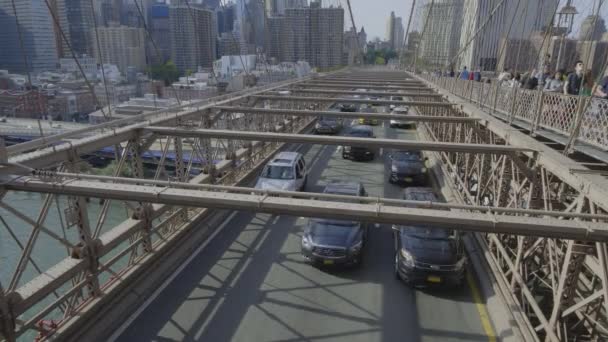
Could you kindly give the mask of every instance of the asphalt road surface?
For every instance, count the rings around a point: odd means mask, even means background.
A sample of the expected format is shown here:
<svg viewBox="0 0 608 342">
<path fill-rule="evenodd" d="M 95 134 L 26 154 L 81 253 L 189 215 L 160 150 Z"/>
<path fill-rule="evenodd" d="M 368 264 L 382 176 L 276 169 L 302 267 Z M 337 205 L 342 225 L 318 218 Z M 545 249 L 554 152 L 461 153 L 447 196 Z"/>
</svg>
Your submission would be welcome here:
<svg viewBox="0 0 608 342">
<path fill-rule="evenodd" d="M 300 237 L 307 221 L 305 218 L 236 212 L 225 223 L 223 229 L 132 322 L 127 322 L 116 341 L 350 341 L 489 341 L 487 320 L 481 320 L 479 310 L 483 310 L 483 304 L 476 304 L 470 283 L 457 290 L 425 290 L 413 289 L 395 279 L 393 271 L 393 247 L 392 232 L 388 226 L 371 227 L 363 266 L 358 269 L 330 270 L 316 268 L 304 263 L 300 253 Z M 377 156 L 373 162 L 356 162 L 342 159 L 339 147 L 314 145 L 300 147 L 312 169 L 306 190 L 320 192 L 328 179 L 361 181 L 371 196 L 400 197 L 403 189 L 387 183 L 386 153 Z M 382 124 L 374 128 L 377 137 L 415 139 L 415 131 L 392 129 Z"/>
</svg>

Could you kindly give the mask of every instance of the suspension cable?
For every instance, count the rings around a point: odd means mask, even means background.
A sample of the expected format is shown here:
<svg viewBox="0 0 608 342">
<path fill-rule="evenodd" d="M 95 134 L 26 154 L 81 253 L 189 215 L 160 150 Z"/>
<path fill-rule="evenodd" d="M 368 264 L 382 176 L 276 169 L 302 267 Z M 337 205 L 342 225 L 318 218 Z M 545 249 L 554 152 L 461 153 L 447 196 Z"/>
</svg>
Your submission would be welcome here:
<svg viewBox="0 0 608 342">
<path fill-rule="evenodd" d="M 357 49 L 359 53 L 360 57 L 359 65 L 360 64 L 361 64 L 364 58 L 363 50 L 362 49 L 360 45 L 358 34 L 358 31 L 355 22 L 354 17 L 351 6 L 350 0 L 346 0 L 352 24 L 354 30 Z"/>
</svg>

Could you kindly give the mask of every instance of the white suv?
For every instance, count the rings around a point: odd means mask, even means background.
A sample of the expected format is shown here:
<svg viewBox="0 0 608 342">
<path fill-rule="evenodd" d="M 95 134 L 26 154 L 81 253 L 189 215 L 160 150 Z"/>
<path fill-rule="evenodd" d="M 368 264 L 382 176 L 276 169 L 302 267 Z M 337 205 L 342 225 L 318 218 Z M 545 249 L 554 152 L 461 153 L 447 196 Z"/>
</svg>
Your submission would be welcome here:
<svg viewBox="0 0 608 342">
<path fill-rule="evenodd" d="M 297 152 L 280 152 L 264 167 L 255 187 L 256 189 L 269 190 L 300 191 L 304 191 L 307 182 L 308 172 L 304 158 L 302 154 Z"/>
<path fill-rule="evenodd" d="M 392 119 L 390 121 L 390 127 L 394 128 L 397 127 L 405 127 L 413 125 L 414 123 L 413 121 L 409 121 Z M 403 115 L 409 115 L 409 107 L 403 106 L 401 107 L 397 107 L 393 109 L 392 114 Z"/>
</svg>

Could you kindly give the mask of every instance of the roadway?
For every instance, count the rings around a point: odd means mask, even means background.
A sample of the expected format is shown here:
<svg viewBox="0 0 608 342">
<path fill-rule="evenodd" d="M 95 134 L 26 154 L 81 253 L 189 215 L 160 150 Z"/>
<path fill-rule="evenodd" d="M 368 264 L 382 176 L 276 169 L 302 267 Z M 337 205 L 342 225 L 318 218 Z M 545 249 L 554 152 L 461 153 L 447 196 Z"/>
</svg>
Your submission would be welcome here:
<svg viewBox="0 0 608 342">
<path fill-rule="evenodd" d="M 154 299 L 115 334 L 117 341 L 388 341 L 488 341 L 488 321 L 481 319 L 479 310 L 484 311 L 484 306 L 473 299 L 479 296 L 469 283 L 457 290 L 415 290 L 396 280 L 393 271 L 393 242 L 391 228 L 384 226 L 372 228 L 363 266 L 359 269 L 323 270 L 304 263 L 300 255 L 300 237 L 307 222 L 305 218 L 234 212 L 222 225 L 221 232 L 213 237 Z M 342 159 L 338 146 L 294 146 L 304 154 L 311 169 L 307 191 L 320 192 L 328 180 L 357 180 L 362 182 L 371 196 L 399 198 L 403 189 L 388 183 L 385 156 L 377 156 L 373 162 L 355 162 Z M 389 128 L 388 123 L 374 128 L 377 137 L 413 139 L 417 136 L 414 130 L 398 130 Z"/>
</svg>

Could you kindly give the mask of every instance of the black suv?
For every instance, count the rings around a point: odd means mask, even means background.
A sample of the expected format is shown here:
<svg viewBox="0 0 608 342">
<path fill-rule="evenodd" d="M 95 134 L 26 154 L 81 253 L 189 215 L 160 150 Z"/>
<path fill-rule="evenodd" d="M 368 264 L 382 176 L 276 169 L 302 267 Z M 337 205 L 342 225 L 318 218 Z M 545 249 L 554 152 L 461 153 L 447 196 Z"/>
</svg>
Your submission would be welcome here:
<svg viewBox="0 0 608 342">
<path fill-rule="evenodd" d="M 301 243 L 301 251 L 304 258 L 311 263 L 325 265 L 360 265 L 363 257 L 363 250 L 366 243 L 368 231 L 368 226 L 366 223 L 333 219 L 311 218 L 304 232 Z M 326 186 L 323 193 L 330 194 L 353 196 L 367 196 L 364 188 L 361 183 L 349 182 L 332 182 Z"/>
<path fill-rule="evenodd" d="M 317 120 L 314 129 L 314 134 L 338 134 L 342 127 L 342 120 L 338 118 L 329 116 L 320 116 Z"/>
<path fill-rule="evenodd" d="M 393 225 L 395 250 L 394 267 L 396 277 L 413 286 L 441 285 L 458 287 L 463 284 L 467 260 L 460 233 L 453 230 L 438 228 L 427 225 Z M 431 188 L 414 187 L 405 189 L 404 199 L 408 200 L 437 202 L 438 199 Z"/>
<path fill-rule="evenodd" d="M 389 154 L 390 166 L 390 171 L 389 182 L 395 184 L 409 184 L 426 185 L 428 180 L 428 171 L 424 162 L 427 160 L 420 151 L 396 151 Z"/>
<path fill-rule="evenodd" d="M 357 112 L 358 110 L 358 106 L 355 104 L 341 104 L 337 106 L 339 108 L 341 112 Z"/>
<path fill-rule="evenodd" d="M 342 153 L 342 159 L 365 160 L 373 160 L 375 155 L 373 150 L 367 147 L 357 146 L 343 146 Z M 350 131 L 347 135 L 351 137 L 362 138 L 375 138 L 372 127 L 367 125 L 356 125 L 351 127 Z"/>
</svg>

